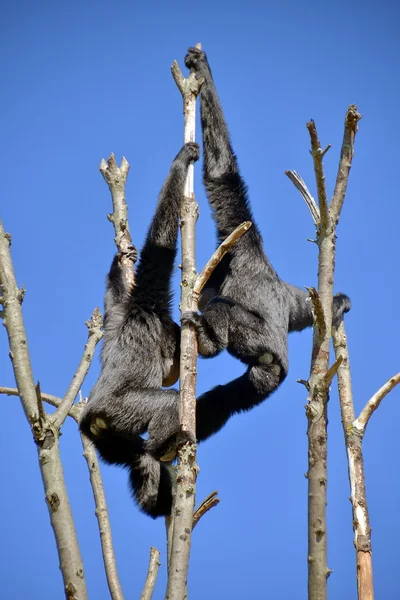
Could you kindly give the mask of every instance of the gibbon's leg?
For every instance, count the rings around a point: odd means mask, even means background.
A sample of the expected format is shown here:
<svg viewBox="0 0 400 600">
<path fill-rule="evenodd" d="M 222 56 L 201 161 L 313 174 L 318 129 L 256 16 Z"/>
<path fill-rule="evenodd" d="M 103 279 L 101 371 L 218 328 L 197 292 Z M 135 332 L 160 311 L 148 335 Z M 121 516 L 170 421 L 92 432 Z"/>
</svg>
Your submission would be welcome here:
<svg viewBox="0 0 400 600">
<path fill-rule="evenodd" d="M 198 399 L 196 407 L 196 418 L 197 440 L 201 442 L 221 430 L 227 422 L 233 415 L 250 410 L 259 404 L 274 392 L 283 380 L 282 372 L 278 365 L 272 364 L 268 366 L 258 365 L 251 367 L 240 377 L 224 385 L 220 385 L 205 393 Z"/>
<path fill-rule="evenodd" d="M 255 313 L 250 311 L 244 306 L 225 297 L 217 296 L 208 303 L 201 315 L 191 312 L 182 313 L 182 322 L 191 322 L 196 326 L 197 332 L 199 353 L 204 357 L 214 356 L 225 348 L 234 356 L 246 364 L 253 364 L 259 362 L 263 364 L 281 363 L 287 365 L 287 355 L 286 346 L 284 350 L 285 356 L 280 360 L 274 359 L 274 351 L 268 352 L 266 348 L 266 331 L 267 325 L 262 317 Z"/>
<path fill-rule="evenodd" d="M 181 314 L 181 323 L 192 323 L 196 328 L 197 332 L 198 350 L 200 355 L 206 358 L 210 358 L 217 355 L 228 346 L 229 340 L 229 334 L 230 312 L 234 303 L 231 301 L 222 297 L 214 297 L 206 306 L 201 315 L 192 311 L 187 311 Z"/>
<path fill-rule="evenodd" d="M 179 427 L 179 393 L 175 390 L 145 389 L 135 389 L 126 393 L 114 393 L 112 402 L 98 400 L 92 404 L 88 404 L 82 416 L 81 427 L 90 431 L 89 435 L 93 440 L 110 438 L 109 436 L 117 437 L 137 445 L 139 445 L 138 437 L 148 430 L 149 438 L 144 441 L 143 450 L 156 452 L 159 446 L 164 444 L 165 440 L 177 432 Z M 121 449 L 130 449 L 129 445 L 121 443 Z"/>
<path fill-rule="evenodd" d="M 131 301 L 134 305 L 151 309 L 154 313 L 170 314 L 170 302 L 171 298 L 170 283 L 176 252 L 177 237 L 179 225 L 178 221 L 187 173 L 190 163 L 199 160 L 199 147 L 195 142 L 185 144 L 172 163 L 170 171 L 160 193 L 156 211 L 143 248 L 141 254 L 135 277 L 135 287 L 131 295 Z"/>
<path fill-rule="evenodd" d="M 136 455 L 131 467 L 129 477 L 132 494 L 140 509 L 145 513 L 153 518 L 170 515 L 176 486 L 176 474 L 172 465 L 160 462 L 147 453 L 140 453 Z"/>
<path fill-rule="evenodd" d="M 195 48 L 190 48 L 184 62 L 197 76 L 205 78 L 200 94 L 204 160 L 204 181 L 217 225 L 218 237 L 221 243 L 239 225 L 245 221 L 254 221 L 252 214 L 247 201 L 247 192 L 245 184 L 240 175 L 236 157 L 233 151 L 222 109 L 205 53 Z M 252 249 L 256 244 L 262 249 L 261 240 L 257 229 L 254 225 L 233 248 L 229 254 L 242 254 L 247 249 L 249 244 Z"/>
</svg>

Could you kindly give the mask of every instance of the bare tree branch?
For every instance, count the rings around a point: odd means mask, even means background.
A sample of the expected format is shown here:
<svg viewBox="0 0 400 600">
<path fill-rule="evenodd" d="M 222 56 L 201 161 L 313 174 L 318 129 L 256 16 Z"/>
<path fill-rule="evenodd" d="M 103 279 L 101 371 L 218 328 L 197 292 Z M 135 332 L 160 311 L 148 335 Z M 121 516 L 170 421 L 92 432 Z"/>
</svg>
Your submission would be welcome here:
<svg viewBox="0 0 400 600">
<path fill-rule="evenodd" d="M 56 396 L 48 394 L 41 392 L 41 400 L 57 408 L 62 403 L 62 399 Z M 0 394 L 12 396 L 20 396 L 19 392 L 17 388 L 13 388 L 1 386 L 0 389 Z M 73 405 L 70 410 L 68 414 L 77 422 L 79 421 L 79 417 L 80 411 L 77 405 Z"/>
<path fill-rule="evenodd" d="M 94 445 L 83 433 L 80 434 L 84 451 L 83 455 L 85 458 L 88 466 L 91 484 L 95 501 L 95 512 L 99 528 L 103 559 L 109 589 L 112 600 L 123 600 L 124 598 L 119 579 L 113 545 L 111 529 L 103 484 L 99 465 Z"/>
<path fill-rule="evenodd" d="M 342 144 L 341 153 L 337 177 L 333 196 L 330 207 L 330 215 L 333 223 L 337 224 L 339 219 L 344 200 L 348 182 L 352 161 L 354 154 L 354 148 L 355 136 L 358 130 L 358 121 L 362 118 L 357 109 L 357 105 L 351 104 L 348 109 L 345 117 L 344 134 Z"/>
<path fill-rule="evenodd" d="M 249 220 L 239 225 L 220 245 L 208 261 L 195 282 L 193 290 L 193 294 L 197 295 L 196 300 L 197 300 L 210 277 L 216 267 L 221 261 L 226 254 L 239 239 L 249 230 L 252 224 Z"/>
<path fill-rule="evenodd" d="M 108 185 L 111 193 L 113 206 L 113 213 L 109 214 L 108 218 L 114 227 L 115 233 L 115 241 L 119 254 L 119 258 L 122 269 L 124 273 L 128 290 L 134 283 L 134 272 L 133 268 L 137 258 L 137 251 L 135 247 L 132 243 L 128 221 L 128 207 L 125 197 L 125 187 L 129 170 L 129 163 L 123 156 L 120 167 L 117 166 L 114 154 L 111 154 L 107 162 L 103 158 L 100 164 L 100 171 Z"/>
<path fill-rule="evenodd" d="M 19 292 L 16 281 L 9 247 L 11 238 L 9 234 L 5 232 L 0 220 L 0 281 L 2 288 L 2 292 L 4 311 L 3 322 L 7 331 L 10 349 L 10 357 L 12 362 L 15 378 L 17 382 L 24 411 L 34 433 L 40 430 L 40 418 L 28 347 L 22 313 L 19 298 Z"/>
<path fill-rule="evenodd" d="M 329 388 L 334 377 L 335 376 L 342 361 L 342 357 L 339 356 L 326 373 L 322 381 L 323 381 L 323 388 L 327 387 Z"/>
<path fill-rule="evenodd" d="M 10 238 L 4 231 L 0 222 L 0 278 L 4 300 L 4 323 L 7 329 L 14 372 L 22 404 L 34 435 L 38 451 L 39 466 L 41 471 L 51 523 L 54 531 L 67 600 L 86 600 L 87 594 L 81 555 L 68 498 L 58 446 L 59 431 L 53 424 L 41 408 L 33 378 L 28 347 L 21 309 L 21 295 L 18 290 L 9 249 Z"/>
<path fill-rule="evenodd" d="M 364 434 L 370 418 L 375 411 L 379 406 L 381 402 L 392 389 L 397 386 L 400 382 L 400 373 L 398 373 L 392 377 L 374 394 L 366 404 L 358 417 L 354 422 L 354 426 L 359 430 L 362 435 Z"/>
<path fill-rule="evenodd" d="M 343 202 L 348 179 L 353 152 L 354 138 L 359 118 L 355 105 L 351 105 L 346 114 L 344 137 L 337 181 L 334 195 L 330 209 L 328 205 L 323 164 L 323 158 L 330 146 L 323 150 L 319 141 L 315 123 L 312 119 L 307 125 L 311 142 L 311 152 L 313 159 L 317 186 L 320 218 L 315 203 L 304 181 L 294 172 L 285 172 L 305 199 L 317 228 L 317 243 L 319 248 L 318 269 L 318 293 L 313 289 L 309 290 L 313 304 L 314 320 L 313 346 L 310 376 L 306 386 L 309 391 L 306 413 L 308 420 L 309 459 L 308 480 L 308 600 L 327 600 L 326 580 L 330 573 L 327 564 L 326 507 L 327 465 L 327 404 L 329 396 L 329 386 L 336 372 L 341 372 L 343 359 L 338 353 L 336 362 L 329 368 L 330 339 L 331 335 L 336 232 L 336 227 Z"/>
<path fill-rule="evenodd" d="M 144 587 L 141 595 L 140 600 L 151 600 L 153 593 L 160 564 L 159 560 L 160 556 L 160 552 L 154 547 L 150 547 L 150 555 L 149 566 L 147 575 Z"/>
<path fill-rule="evenodd" d="M 103 336 L 102 327 L 102 316 L 98 307 L 93 312 L 89 321 L 85 323 L 88 329 L 88 338 L 81 361 L 74 375 L 71 383 L 62 402 L 53 415 L 49 416 L 50 420 L 56 428 L 60 428 L 65 420 L 86 376 L 91 364 L 94 354 L 95 348 L 97 344 Z"/>
<path fill-rule="evenodd" d="M 314 327 L 318 328 L 318 334 L 321 339 L 325 338 L 327 332 L 327 328 L 325 319 L 324 310 L 320 297 L 316 289 L 314 287 L 310 288 L 306 288 L 309 293 L 313 308 L 314 323 Z"/>
<path fill-rule="evenodd" d="M 318 194 L 321 227 L 326 230 L 328 225 L 328 204 L 325 181 L 325 176 L 323 166 L 323 157 L 327 150 L 323 151 L 320 144 L 314 120 L 312 118 L 311 121 L 307 123 L 307 128 L 309 132 L 311 141 L 311 150 L 310 152 L 313 158 Z"/>
<path fill-rule="evenodd" d="M 81 433 L 81 438 L 84 451 L 84 456 L 88 466 L 91 484 L 95 501 L 96 512 L 99 528 L 103 559 L 105 567 L 106 576 L 112 600 L 123 600 L 123 594 L 119 580 L 113 546 L 111 529 L 103 484 L 102 482 L 100 468 L 94 446 L 86 436 Z M 41 392 L 41 400 L 55 407 L 59 407 L 63 401 L 60 397 Z M 78 423 L 85 403 L 81 401 L 71 407 L 68 414 L 71 417 Z M 0 394 L 19 396 L 18 388 L 0 387 Z"/>
<path fill-rule="evenodd" d="M 192 528 L 193 530 L 204 514 L 210 510 L 213 507 L 219 504 L 220 500 L 217 496 L 218 492 L 214 491 L 208 496 L 204 500 L 195 511 L 193 517 L 193 524 Z"/>
<path fill-rule="evenodd" d="M 186 322 L 181 328 L 180 389 L 180 431 L 178 435 L 178 452 L 177 485 L 174 505 L 171 518 L 167 520 L 167 526 L 172 523 L 172 544 L 170 555 L 166 600 L 183 600 L 187 594 L 186 584 L 190 551 L 197 472 L 196 455 L 196 385 L 197 337 L 195 328 Z M 194 194 L 194 166 L 190 165 L 187 178 L 181 212 L 182 264 L 181 311 L 197 311 L 197 304 L 193 292 L 196 279 L 195 248 L 195 226 L 198 215 L 198 209 Z M 183 97 L 184 109 L 184 143 L 195 141 L 195 116 L 196 98 L 200 90 L 201 83 L 192 72 L 187 79 L 183 77 L 175 60 L 172 69 L 173 76 Z"/>
<path fill-rule="evenodd" d="M 342 420 L 348 463 L 348 468 L 350 484 L 350 500 L 352 505 L 353 519 L 354 543 L 356 550 L 358 600 L 374 600 L 373 581 L 371 533 L 365 483 L 364 463 L 362 449 L 362 439 L 364 431 L 357 430 L 354 419 L 354 406 L 350 373 L 349 355 L 344 324 L 342 321 L 337 329 L 333 329 L 333 342 L 337 359 L 341 358 L 341 363 L 338 369 L 338 385 Z"/>
<path fill-rule="evenodd" d="M 319 223 L 320 218 L 320 214 L 319 209 L 313 197 L 309 191 L 304 181 L 301 177 L 296 171 L 292 170 L 286 170 L 285 173 L 295 186 L 299 190 L 309 209 L 315 225 Z"/>
</svg>

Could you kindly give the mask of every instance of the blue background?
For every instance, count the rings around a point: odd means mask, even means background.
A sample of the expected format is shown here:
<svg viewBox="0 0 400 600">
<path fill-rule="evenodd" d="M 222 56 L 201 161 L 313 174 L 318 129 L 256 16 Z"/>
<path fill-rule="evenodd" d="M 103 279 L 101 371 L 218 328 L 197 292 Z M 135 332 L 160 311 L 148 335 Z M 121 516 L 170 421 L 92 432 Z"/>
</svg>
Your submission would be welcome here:
<svg viewBox="0 0 400 600">
<path fill-rule="evenodd" d="M 173 58 L 182 63 L 187 47 L 201 41 L 208 55 L 268 255 L 281 277 L 300 286 L 316 284 L 316 247 L 305 240 L 314 234 L 312 220 L 299 194 L 284 174 L 284 169 L 296 169 L 315 192 L 306 121 L 315 118 L 322 145 L 334 144 L 325 160 L 328 189 L 333 191 L 346 107 L 354 101 L 362 114 L 350 182 L 339 228 L 335 289 L 350 294 L 354 307 L 347 320 L 356 410 L 399 368 L 399 199 L 398 188 L 399 132 L 398 9 L 395 3 L 333 2 L 154 2 L 144 2 L 3 3 L 0 46 L 2 55 L 1 134 L 1 218 L 13 238 L 12 252 L 18 281 L 28 289 L 23 308 L 35 378 L 45 392 L 63 396 L 80 358 L 86 338 L 85 320 L 103 300 L 104 279 L 114 251 L 112 228 L 105 215 L 112 209 L 108 189 L 97 169 L 101 159 L 114 152 L 119 162 L 124 154 L 132 164 L 127 187 L 133 241 L 140 248 L 155 207 L 157 194 L 184 137 L 181 99 L 169 72 Z M 304 390 L 295 380 L 308 377 L 312 330 L 290 336 L 290 373 L 283 387 L 262 406 L 229 422 L 224 431 L 199 448 L 198 501 L 217 488 L 222 502 L 208 514 L 194 532 L 189 583 L 190 599 L 217 598 L 307 598 L 307 446 Z M 34 447 L 18 398 L 3 397 L 0 445 L 1 517 L 0 560 L 4 598 L 62 599 L 62 582 Z M 364 445 L 368 499 L 371 517 L 376 598 L 399 597 L 398 556 L 400 488 L 397 474 L 400 386 L 385 400 L 368 427 Z M 165 541 L 163 520 L 153 521 L 139 513 L 128 495 L 126 473 L 116 468 L 102 468 L 120 576 L 126 599 L 138 599 L 145 579 L 150 544 L 162 550 L 162 562 L 154 599 L 163 598 L 165 587 Z M 356 598 L 355 560 L 347 467 L 335 384 L 330 401 L 328 514 L 330 597 Z M 83 556 L 90 598 L 108 599 L 88 473 L 74 421 L 68 420 L 63 430 L 61 449 L 69 494 Z M 199 362 L 198 393 L 241 374 L 243 366 L 225 354 L 211 362 Z M 197 165 L 196 192 L 201 214 L 198 226 L 198 264 L 200 269 L 215 247 L 215 233 Z M 1 333 L 1 385 L 14 385 L 4 328 Z M 87 396 L 100 370 L 97 355 L 82 390 Z M 178 305 L 178 269 L 174 283 Z"/>
</svg>

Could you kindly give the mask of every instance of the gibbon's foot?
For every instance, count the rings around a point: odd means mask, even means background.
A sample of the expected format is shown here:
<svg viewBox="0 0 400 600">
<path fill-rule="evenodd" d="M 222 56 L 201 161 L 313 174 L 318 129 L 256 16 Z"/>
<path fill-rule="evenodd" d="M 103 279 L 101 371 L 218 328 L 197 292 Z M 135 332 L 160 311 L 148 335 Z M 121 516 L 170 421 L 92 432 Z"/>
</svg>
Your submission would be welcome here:
<svg viewBox="0 0 400 600">
<path fill-rule="evenodd" d="M 90 426 L 90 431 L 95 438 L 103 437 L 102 436 L 104 432 L 104 431 L 108 429 L 108 426 L 106 422 L 100 417 L 96 417 L 92 419 Z"/>
<path fill-rule="evenodd" d="M 190 69 L 197 74 L 202 75 L 209 73 L 209 67 L 206 55 L 204 51 L 195 47 L 190 47 L 186 56 L 185 57 L 185 65 Z"/>
<path fill-rule="evenodd" d="M 175 448 L 176 449 L 172 449 L 168 452 L 165 455 L 161 456 L 159 460 L 162 462 L 172 462 L 177 456 L 177 449 Z"/>
<path fill-rule="evenodd" d="M 147 447 L 154 457 L 162 462 L 171 462 L 177 457 L 177 453 L 178 433 L 171 437 L 160 445 L 154 450 L 151 449 L 151 442 Z M 186 431 L 179 433 L 179 442 L 180 446 L 188 442 L 192 443 L 196 443 L 196 439 Z"/>
<path fill-rule="evenodd" d="M 183 147 L 182 152 L 186 154 L 189 162 L 195 162 L 199 160 L 200 156 L 200 149 L 199 145 L 195 142 L 187 142 Z"/>
<path fill-rule="evenodd" d="M 181 323 L 182 325 L 186 324 L 190 324 L 197 328 L 199 324 L 201 319 L 201 315 L 200 315 L 195 311 L 186 311 L 182 313 L 181 318 Z"/>
<path fill-rule="evenodd" d="M 126 257 L 130 260 L 132 260 L 133 264 L 136 264 L 138 257 L 138 252 L 136 247 L 132 244 L 127 249 L 126 253 Z"/>
<path fill-rule="evenodd" d="M 258 362 L 259 364 L 267 366 L 273 363 L 274 362 L 274 358 L 272 354 L 268 352 L 266 352 L 258 358 Z"/>
</svg>

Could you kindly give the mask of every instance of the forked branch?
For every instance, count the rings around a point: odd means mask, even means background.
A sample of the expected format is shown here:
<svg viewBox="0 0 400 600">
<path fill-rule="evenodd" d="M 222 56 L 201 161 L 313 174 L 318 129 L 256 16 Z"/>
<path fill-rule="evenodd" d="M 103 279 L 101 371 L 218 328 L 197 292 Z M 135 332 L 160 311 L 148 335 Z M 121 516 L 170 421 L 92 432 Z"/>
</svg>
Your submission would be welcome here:
<svg viewBox="0 0 400 600">
<path fill-rule="evenodd" d="M 49 416 L 50 420 L 56 428 L 60 429 L 70 410 L 89 370 L 94 354 L 97 343 L 99 342 L 103 335 L 102 328 L 103 322 L 100 310 L 97 307 L 93 312 L 90 319 L 84 323 L 88 329 L 88 339 L 84 349 L 84 352 L 79 365 L 73 377 L 70 385 L 66 393 L 62 402 L 53 415 Z"/>
<path fill-rule="evenodd" d="M 21 299 L 17 286 L 9 246 L 11 237 L 5 233 L 0 222 L 0 279 L 4 301 L 4 323 L 7 331 L 15 377 L 20 398 L 35 438 L 38 454 L 38 458 L 50 517 L 56 541 L 66 598 L 73 600 L 86 600 L 87 594 L 81 555 L 67 493 L 58 445 L 59 429 L 55 427 L 42 408 L 40 395 L 33 379 L 28 346 L 21 308 Z"/>
<path fill-rule="evenodd" d="M 115 556 L 113 546 L 111 530 L 102 478 L 96 452 L 93 444 L 85 435 L 81 433 L 81 438 L 84 451 L 83 455 L 88 465 L 90 480 L 93 492 L 95 503 L 95 512 L 98 522 L 103 558 L 108 586 L 112 600 L 123 600 L 123 595 L 118 575 Z M 59 397 L 41 392 L 41 400 L 57 408 L 62 404 L 63 400 Z M 85 403 L 81 401 L 71 407 L 68 414 L 71 417 L 78 423 Z M 4 394 L 12 396 L 19 396 L 18 388 L 0 387 L 0 394 Z"/>
<path fill-rule="evenodd" d="M 327 467 L 327 403 L 329 396 L 329 387 L 335 374 L 340 373 L 346 368 L 343 357 L 337 353 L 336 362 L 329 368 L 330 339 L 331 335 L 336 233 L 336 227 L 344 199 L 353 153 L 354 139 L 360 117 L 355 106 L 351 105 L 346 113 L 345 126 L 338 176 L 332 201 L 330 207 L 328 204 L 323 163 L 323 158 L 330 146 L 323 149 L 320 143 L 315 123 L 312 119 L 307 125 L 310 137 L 318 195 L 319 209 L 302 178 L 294 171 L 286 172 L 307 203 L 317 230 L 317 243 L 319 248 L 318 269 L 318 292 L 312 289 L 310 291 L 314 312 L 314 334 L 310 376 L 306 385 L 309 392 L 307 408 L 309 449 L 308 490 L 309 505 L 308 554 L 308 600 L 326 600 L 326 580 L 331 571 L 327 566 L 326 501 Z"/>
</svg>

